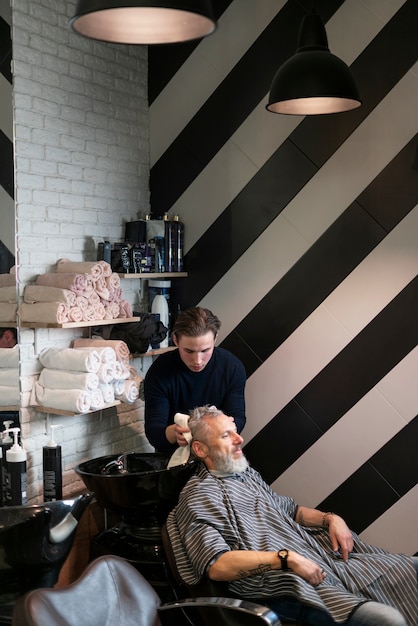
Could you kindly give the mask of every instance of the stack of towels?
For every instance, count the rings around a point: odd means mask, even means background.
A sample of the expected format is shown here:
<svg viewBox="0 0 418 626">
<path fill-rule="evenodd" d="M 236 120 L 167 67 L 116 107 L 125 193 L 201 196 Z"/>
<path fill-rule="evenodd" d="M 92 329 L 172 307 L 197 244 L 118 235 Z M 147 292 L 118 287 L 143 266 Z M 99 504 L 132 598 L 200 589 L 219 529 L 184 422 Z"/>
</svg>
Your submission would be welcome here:
<svg viewBox="0 0 418 626">
<path fill-rule="evenodd" d="M 0 348 L 0 406 L 20 406 L 19 370 L 19 346 L 17 345 L 12 348 Z"/>
<path fill-rule="evenodd" d="M 132 317 L 132 308 L 129 302 L 123 299 L 119 275 L 113 272 L 110 265 L 106 261 L 90 262 L 74 262 L 64 259 L 57 261 L 54 272 L 39 275 L 34 284 L 25 286 L 23 301 L 19 308 L 19 315 L 22 322 L 42 322 L 46 323 L 91 322 L 98 320 Z"/>
<path fill-rule="evenodd" d="M 102 409 L 115 400 L 131 403 L 137 399 L 139 384 L 136 379 L 138 374 L 118 358 L 115 350 L 108 341 L 106 346 L 89 346 L 60 349 L 56 348 L 44 348 L 39 355 L 39 360 L 43 368 L 32 390 L 30 404 L 78 413 L 84 413 Z M 128 380 L 131 384 L 127 385 Z"/>
<path fill-rule="evenodd" d="M 0 322 L 14 323 L 16 322 L 18 305 L 17 302 L 17 285 L 16 281 L 15 268 L 11 268 L 10 273 L 0 274 Z"/>
</svg>

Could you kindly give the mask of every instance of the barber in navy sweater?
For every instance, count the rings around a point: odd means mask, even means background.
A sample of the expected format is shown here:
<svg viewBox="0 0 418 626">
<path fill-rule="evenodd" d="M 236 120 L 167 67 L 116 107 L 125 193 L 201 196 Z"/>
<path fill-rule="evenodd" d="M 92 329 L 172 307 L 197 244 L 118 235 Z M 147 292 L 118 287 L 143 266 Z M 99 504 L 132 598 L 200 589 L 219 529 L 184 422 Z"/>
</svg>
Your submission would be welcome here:
<svg viewBox="0 0 418 626">
<path fill-rule="evenodd" d="M 221 322 L 210 310 L 199 307 L 193 307 L 184 311 L 178 316 L 173 329 L 173 340 L 178 349 L 161 355 L 153 363 L 146 374 L 144 384 L 145 406 L 145 433 L 151 445 L 159 452 L 171 455 L 176 448 L 188 444 L 183 434 L 189 430 L 174 423 L 175 413 L 187 414 L 196 407 L 208 404 L 216 406 L 228 415 L 233 416 L 238 432 L 242 431 L 246 423 L 244 390 L 246 381 L 246 372 L 240 360 L 228 351 L 215 345 Z"/>
</svg>

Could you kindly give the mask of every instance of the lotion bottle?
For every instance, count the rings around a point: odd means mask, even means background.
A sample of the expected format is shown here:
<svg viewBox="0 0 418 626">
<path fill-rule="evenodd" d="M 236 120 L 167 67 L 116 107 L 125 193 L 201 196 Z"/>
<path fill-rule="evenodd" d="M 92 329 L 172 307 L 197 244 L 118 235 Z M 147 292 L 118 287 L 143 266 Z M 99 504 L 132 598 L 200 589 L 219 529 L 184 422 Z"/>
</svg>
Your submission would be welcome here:
<svg viewBox="0 0 418 626">
<path fill-rule="evenodd" d="M 57 444 L 54 438 L 54 429 L 63 427 L 60 425 L 50 425 L 51 437 L 48 443 L 43 448 L 43 494 L 45 502 L 60 500 L 62 499 L 62 451 L 61 446 Z"/>
<path fill-rule="evenodd" d="M 23 448 L 18 442 L 18 435 L 21 429 L 17 427 L 4 430 L 5 433 L 11 432 L 14 436 L 14 443 L 6 452 L 5 490 L 4 499 L 5 497 L 4 505 L 9 506 L 22 505 L 27 504 L 27 474 L 26 470 L 27 454 Z"/>
<path fill-rule="evenodd" d="M 6 475 L 6 452 L 13 444 L 13 440 L 8 431 L 6 434 L 6 430 L 9 430 L 14 422 L 13 420 L 3 420 L 4 430 L 1 434 L 1 453 L 0 457 L 1 467 L 1 498 L 2 506 L 4 505 L 5 499 L 6 483 L 5 485 Z"/>
</svg>

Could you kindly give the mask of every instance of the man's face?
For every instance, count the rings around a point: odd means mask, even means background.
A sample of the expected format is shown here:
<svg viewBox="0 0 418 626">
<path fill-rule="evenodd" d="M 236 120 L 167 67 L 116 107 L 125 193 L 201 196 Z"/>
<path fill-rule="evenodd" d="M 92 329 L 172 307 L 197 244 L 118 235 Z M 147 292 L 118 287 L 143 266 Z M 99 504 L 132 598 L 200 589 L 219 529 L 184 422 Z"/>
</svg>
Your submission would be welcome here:
<svg viewBox="0 0 418 626">
<path fill-rule="evenodd" d="M 13 332 L 9 330 L 5 330 L 2 334 L 0 338 L 0 348 L 10 348 L 15 346 L 16 345 L 16 341 Z M 1 333 L 1 328 L 0 331 Z"/>
<path fill-rule="evenodd" d="M 208 468 L 224 472 L 242 472 L 247 468 L 248 464 L 242 450 L 243 438 L 237 432 L 233 418 L 225 415 L 221 415 L 216 418 L 208 418 L 208 434 L 205 439 L 205 443 L 200 443 L 196 442 L 201 453 L 198 455 L 205 463 Z"/>
<path fill-rule="evenodd" d="M 212 356 L 215 345 L 216 338 L 211 330 L 207 334 L 196 337 L 181 335 L 178 339 L 175 334 L 173 338 L 175 344 L 178 348 L 180 357 L 184 364 L 193 372 L 201 372 L 206 366 Z"/>
</svg>

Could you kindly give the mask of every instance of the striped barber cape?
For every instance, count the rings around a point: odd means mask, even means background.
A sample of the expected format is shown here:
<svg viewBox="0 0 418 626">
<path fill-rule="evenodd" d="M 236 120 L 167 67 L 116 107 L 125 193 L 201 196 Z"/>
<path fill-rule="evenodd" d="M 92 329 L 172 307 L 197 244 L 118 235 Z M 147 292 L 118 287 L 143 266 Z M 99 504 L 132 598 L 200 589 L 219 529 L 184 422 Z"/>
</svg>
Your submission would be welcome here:
<svg viewBox="0 0 418 626">
<path fill-rule="evenodd" d="M 292 571 L 273 570 L 230 582 L 230 592 L 246 598 L 270 598 L 286 595 L 296 597 L 305 604 L 327 611 L 335 621 L 341 623 L 347 620 L 354 609 L 366 601 L 371 600 L 395 607 L 403 614 L 409 626 L 417 626 L 418 600 L 417 578 L 412 558 L 406 555 L 394 554 L 367 544 L 354 534 L 354 548 L 346 564 L 333 552 L 327 529 L 304 527 L 294 521 L 298 505 L 292 498 L 275 494 L 254 468 L 248 468 L 245 472 L 221 477 L 211 473 L 202 465 L 198 472 L 189 479 L 180 496 L 178 504 L 168 517 L 167 526 L 181 578 L 189 585 L 197 584 L 205 574 L 207 565 L 216 555 L 229 550 L 277 550 L 283 548 L 296 551 L 323 567 L 327 575 L 323 583 L 315 588 Z"/>
</svg>

